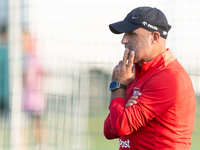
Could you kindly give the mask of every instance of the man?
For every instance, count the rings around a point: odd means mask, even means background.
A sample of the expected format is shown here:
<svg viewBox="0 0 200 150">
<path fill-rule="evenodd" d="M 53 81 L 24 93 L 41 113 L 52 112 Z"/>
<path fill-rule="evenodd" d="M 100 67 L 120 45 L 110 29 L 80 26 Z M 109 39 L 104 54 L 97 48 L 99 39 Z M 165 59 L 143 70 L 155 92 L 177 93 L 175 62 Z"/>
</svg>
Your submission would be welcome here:
<svg viewBox="0 0 200 150">
<path fill-rule="evenodd" d="M 164 14 L 159 9 L 148 7 L 139 7 L 130 12 L 123 21 L 115 23 L 109 25 L 111 31 L 116 34 L 124 33 L 122 40 L 122 44 L 124 44 L 125 48 L 123 59 L 113 70 L 112 81 L 109 87 L 111 91 L 111 102 L 109 108 L 110 112 L 104 123 L 104 134 L 107 139 L 119 138 L 119 149 L 122 150 L 128 149 L 137 150 L 189 150 L 191 143 L 191 139 L 195 117 L 195 107 L 196 103 L 194 90 L 190 78 L 187 73 L 179 63 L 172 53 L 170 49 L 166 49 L 166 38 L 171 27 L 168 22 Z"/>
</svg>

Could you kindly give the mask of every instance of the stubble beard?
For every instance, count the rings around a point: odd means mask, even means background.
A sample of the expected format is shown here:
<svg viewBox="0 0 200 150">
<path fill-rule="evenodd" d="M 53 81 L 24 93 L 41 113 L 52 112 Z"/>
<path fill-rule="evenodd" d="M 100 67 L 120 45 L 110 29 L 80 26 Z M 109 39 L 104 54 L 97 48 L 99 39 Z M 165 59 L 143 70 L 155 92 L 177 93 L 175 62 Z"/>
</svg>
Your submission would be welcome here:
<svg viewBox="0 0 200 150">
<path fill-rule="evenodd" d="M 131 52 L 134 51 L 135 54 L 134 59 L 134 63 L 137 63 L 135 61 L 137 53 L 137 50 L 134 50 L 131 46 L 127 45 L 124 45 L 126 46 L 124 47 L 129 49 L 128 58 L 129 60 Z"/>
</svg>

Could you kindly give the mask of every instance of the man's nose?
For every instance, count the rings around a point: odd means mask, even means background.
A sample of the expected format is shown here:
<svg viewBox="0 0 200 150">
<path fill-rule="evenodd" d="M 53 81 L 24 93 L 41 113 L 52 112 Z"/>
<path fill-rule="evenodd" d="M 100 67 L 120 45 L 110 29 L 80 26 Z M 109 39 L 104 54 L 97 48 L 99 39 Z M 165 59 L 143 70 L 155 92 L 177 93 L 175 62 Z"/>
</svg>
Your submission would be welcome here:
<svg viewBox="0 0 200 150">
<path fill-rule="evenodd" d="M 125 33 L 121 41 L 122 44 L 126 44 L 130 42 L 129 41 L 128 38 L 127 33 Z"/>
</svg>

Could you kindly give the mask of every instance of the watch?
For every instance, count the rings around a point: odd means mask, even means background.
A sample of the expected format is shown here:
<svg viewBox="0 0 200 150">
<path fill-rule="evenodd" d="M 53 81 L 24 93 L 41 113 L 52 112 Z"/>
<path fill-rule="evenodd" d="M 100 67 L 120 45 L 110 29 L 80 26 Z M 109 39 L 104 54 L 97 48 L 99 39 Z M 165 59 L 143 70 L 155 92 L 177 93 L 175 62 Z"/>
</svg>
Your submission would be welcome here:
<svg viewBox="0 0 200 150">
<path fill-rule="evenodd" d="M 109 86 L 109 90 L 114 91 L 116 89 L 121 88 L 125 90 L 126 90 L 126 86 L 125 85 L 120 83 L 120 82 L 114 80 L 114 81 L 111 82 Z"/>
</svg>

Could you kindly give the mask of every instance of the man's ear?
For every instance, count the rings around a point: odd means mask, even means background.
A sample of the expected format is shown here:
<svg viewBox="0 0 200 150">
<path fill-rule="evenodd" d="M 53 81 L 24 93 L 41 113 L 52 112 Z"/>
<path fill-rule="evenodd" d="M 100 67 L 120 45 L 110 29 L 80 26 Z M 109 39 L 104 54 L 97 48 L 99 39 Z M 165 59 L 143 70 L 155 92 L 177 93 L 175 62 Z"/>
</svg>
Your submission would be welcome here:
<svg viewBox="0 0 200 150">
<path fill-rule="evenodd" d="M 153 32 L 152 35 L 153 39 L 152 37 L 153 41 L 152 39 L 152 44 L 154 44 L 158 42 L 160 38 L 160 33 L 158 32 Z"/>
</svg>

